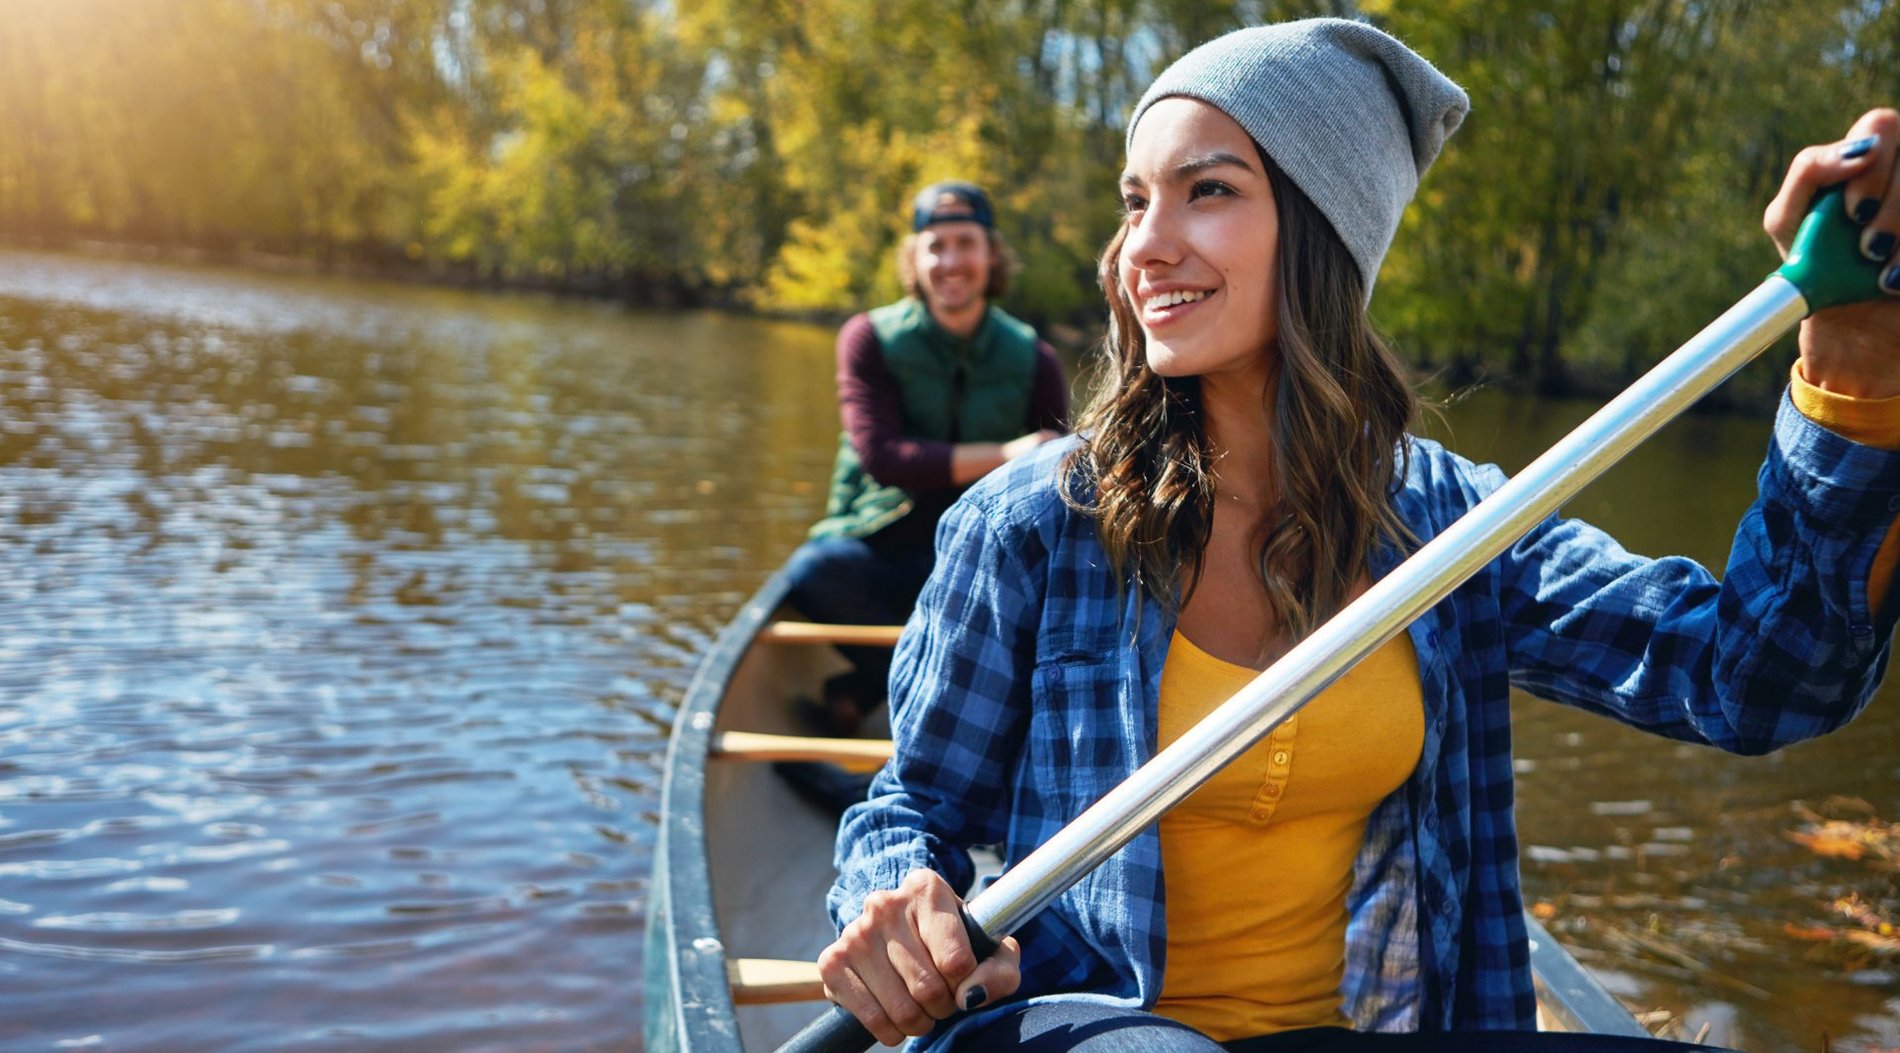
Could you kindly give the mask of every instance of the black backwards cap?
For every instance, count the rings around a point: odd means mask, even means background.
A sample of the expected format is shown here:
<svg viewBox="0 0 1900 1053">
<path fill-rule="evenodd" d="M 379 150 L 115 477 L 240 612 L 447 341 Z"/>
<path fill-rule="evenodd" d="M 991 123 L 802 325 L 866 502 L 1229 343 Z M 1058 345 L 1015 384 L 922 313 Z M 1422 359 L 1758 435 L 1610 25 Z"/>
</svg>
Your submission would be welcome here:
<svg viewBox="0 0 1900 1053">
<path fill-rule="evenodd" d="M 913 202 L 912 230 L 919 233 L 936 222 L 972 221 L 985 228 L 994 228 L 993 208 L 985 192 L 974 184 L 960 181 L 945 181 L 930 185 L 918 193 Z"/>
</svg>

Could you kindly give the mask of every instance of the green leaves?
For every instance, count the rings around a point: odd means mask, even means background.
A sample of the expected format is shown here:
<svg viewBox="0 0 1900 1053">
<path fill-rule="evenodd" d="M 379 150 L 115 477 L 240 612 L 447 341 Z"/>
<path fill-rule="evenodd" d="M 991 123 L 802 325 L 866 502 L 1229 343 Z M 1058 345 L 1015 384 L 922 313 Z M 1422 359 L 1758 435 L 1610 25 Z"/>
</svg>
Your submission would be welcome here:
<svg viewBox="0 0 1900 1053">
<path fill-rule="evenodd" d="M 1900 88 L 1900 5 L 1891 0 L 1823 0 L 1801 4 L 1676 0 L 1447 0 L 1427 6 L 1378 0 L 1207 4 L 1182 0 L 1009 0 L 1005 3 L 833 0 L 0 0 L 0 233 L 393 260 L 509 281 L 620 292 L 640 299 L 741 298 L 771 310 L 842 313 L 898 294 L 892 251 L 906 230 L 905 202 L 922 183 L 957 175 L 989 186 L 1004 233 L 1025 265 L 1009 307 L 1037 321 L 1096 326 L 1102 313 L 1093 259 L 1114 230 L 1123 118 L 1150 77 L 1184 50 L 1249 18 L 1359 13 L 1420 49 L 1473 95 L 1473 113 L 1422 186 L 1382 274 L 1373 312 L 1410 355 L 1456 379 L 1490 376 L 1551 388 L 1613 382 L 1653 361 L 1774 266 L 1758 217 L 1795 148 L 1837 137 L 1860 110 Z"/>
</svg>

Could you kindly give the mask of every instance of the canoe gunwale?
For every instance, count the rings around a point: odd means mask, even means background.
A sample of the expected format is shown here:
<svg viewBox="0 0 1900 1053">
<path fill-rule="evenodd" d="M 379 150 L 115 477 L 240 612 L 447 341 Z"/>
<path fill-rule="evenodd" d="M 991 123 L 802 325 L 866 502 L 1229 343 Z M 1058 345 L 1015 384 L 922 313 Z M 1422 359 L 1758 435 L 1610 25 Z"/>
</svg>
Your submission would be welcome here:
<svg viewBox="0 0 1900 1053">
<path fill-rule="evenodd" d="M 1551 1022 L 1563 1030 L 1606 1035 L 1649 1038 L 1653 1037 L 1595 976 L 1586 969 L 1527 911 L 1524 918 L 1527 929 L 1530 961 L 1539 1010 L 1551 1017 Z"/>
<path fill-rule="evenodd" d="M 660 828 L 655 851 L 656 878 L 664 886 L 652 900 L 660 906 L 648 923 L 661 929 L 648 944 L 661 952 L 665 962 L 646 964 L 651 977 L 657 964 L 665 970 L 667 1005 L 647 1004 L 646 1042 L 652 1050 L 740 1053 L 741 1045 L 725 960 L 726 954 L 713 904 L 710 860 L 704 819 L 706 771 L 717 714 L 739 665 L 755 638 L 786 598 L 791 583 L 782 570 L 774 573 L 727 623 L 695 671 L 674 723 L 664 764 Z"/>
</svg>

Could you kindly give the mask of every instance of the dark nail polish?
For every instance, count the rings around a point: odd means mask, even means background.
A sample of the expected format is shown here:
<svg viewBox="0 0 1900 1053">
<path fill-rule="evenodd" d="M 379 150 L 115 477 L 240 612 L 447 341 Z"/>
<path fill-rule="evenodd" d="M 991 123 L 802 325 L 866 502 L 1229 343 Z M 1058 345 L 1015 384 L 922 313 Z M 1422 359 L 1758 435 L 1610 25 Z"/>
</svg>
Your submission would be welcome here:
<svg viewBox="0 0 1900 1053">
<path fill-rule="evenodd" d="M 1900 264 L 1887 268 L 1881 278 L 1881 284 L 1885 290 L 1894 293 L 1900 293 Z"/>
<path fill-rule="evenodd" d="M 1880 209 L 1882 203 L 1879 199 L 1867 198 L 1854 208 L 1852 215 L 1854 222 L 1863 226 L 1871 221 Z"/>
<path fill-rule="evenodd" d="M 962 1006 L 966 1010 L 972 1010 L 982 1005 L 987 999 L 987 993 L 984 985 L 975 985 L 966 992 Z"/>
<path fill-rule="evenodd" d="M 1884 262 L 1892 252 L 1896 239 L 1892 232 L 1880 231 L 1863 238 L 1862 252 L 1864 257 L 1876 263 Z"/>
<path fill-rule="evenodd" d="M 1878 143 L 1878 136 L 1867 136 L 1845 144 L 1841 149 L 1840 156 L 1842 160 L 1853 160 L 1865 155 L 1871 151 Z"/>
</svg>

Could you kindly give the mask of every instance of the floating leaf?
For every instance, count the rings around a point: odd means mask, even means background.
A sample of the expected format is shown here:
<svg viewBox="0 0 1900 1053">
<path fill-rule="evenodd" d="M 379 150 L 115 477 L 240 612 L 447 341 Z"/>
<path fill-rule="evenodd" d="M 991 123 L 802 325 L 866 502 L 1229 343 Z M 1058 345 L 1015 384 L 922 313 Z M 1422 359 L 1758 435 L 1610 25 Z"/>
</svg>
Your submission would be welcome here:
<svg viewBox="0 0 1900 1053">
<path fill-rule="evenodd" d="M 1864 930 L 1850 930 L 1842 933 L 1842 939 L 1883 956 L 1900 956 L 1900 937 Z"/>
<path fill-rule="evenodd" d="M 1840 936 L 1840 931 L 1831 927 L 1819 925 L 1809 926 L 1799 926 L 1793 923 L 1785 923 L 1783 927 L 1784 934 L 1794 939 L 1811 942 L 1829 942 Z"/>
<path fill-rule="evenodd" d="M 1900 859 L 1900 826 L 1870 817 L 1864 820 L 1831 819 L 1797 804 L 1794 811 L 1807 823 L 1803 828 L 1786 834 L 1789 839 L 1824 857 L 1857 860 L 1869 857 L 1888 862 Z M 1859 811 L 1866 804 L 1855 799 L 1833 798 L 1825 806 L 1831 811 Z"/>
<path fill-rule="evenodd" d="M 1822 832 L 1814 833 L 1795 831 L 1786 834 L 1789 839 L 1808 848 L 1816 854 L 1825 857 L 1858 860 L 1864 856 L 1866 849 L 1862 842 L 1850 836 L 1824 828 Z M 1842 825 L 1830 823 L 1829 827 Z"/>
</svg>

